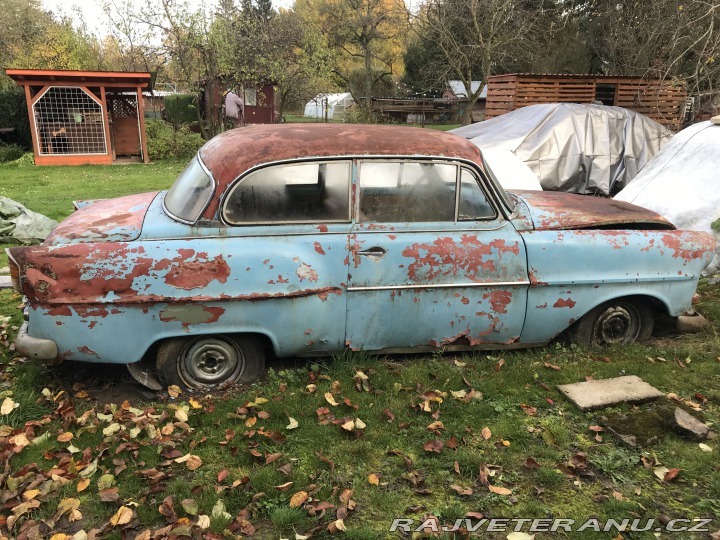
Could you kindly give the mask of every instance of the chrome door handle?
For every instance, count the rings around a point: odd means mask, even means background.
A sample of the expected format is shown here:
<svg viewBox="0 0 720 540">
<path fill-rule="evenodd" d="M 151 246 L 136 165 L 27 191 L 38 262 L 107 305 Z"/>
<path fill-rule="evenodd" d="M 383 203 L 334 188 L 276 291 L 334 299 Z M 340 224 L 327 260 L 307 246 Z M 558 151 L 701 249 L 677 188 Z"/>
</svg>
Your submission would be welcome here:
<svg viewBox="0 0 720 540">
<path fill-rule="evenodd" d="M 356 252 L 358 255 L 366 257 L 372 260 L 379 260 L 384 257 L 387 252 L 384 248 L 377 246 L 370 248 L 366 250 Z"/>
</svg>

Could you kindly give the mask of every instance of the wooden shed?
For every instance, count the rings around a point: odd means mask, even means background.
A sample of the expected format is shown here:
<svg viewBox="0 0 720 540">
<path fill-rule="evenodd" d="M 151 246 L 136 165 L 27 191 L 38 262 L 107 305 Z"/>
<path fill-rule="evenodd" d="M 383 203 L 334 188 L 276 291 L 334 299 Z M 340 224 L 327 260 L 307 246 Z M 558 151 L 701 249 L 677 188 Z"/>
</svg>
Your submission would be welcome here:
<svg viewBox="0 0 720 540">
<path fill-rule="evenodd" d="M 606 105 L 623 107 L 643 114 L 673 130 L 679 130 L 683 120 L 685 99 L 687 95 L 685 89 L 669 80 L 653 79 L 644 79 L 640 77 L 624 76 L 569 74 L 540 74 L 516 73 L 489 77 L 486 107 L 486 119 L 498 116 L 525 106 L 546 103 L 579 103 L 584 104 L 599 102 Z"/>
<path fill-rule="evenodd" d="M 142 91 L 150 89 L 152 77 L 151 73 L 41 70 L 7 69 L 6 74 L 24 88 L 30 122 L 36 165 L 110 164 L 123 156 L 148 163 Z"/>
</svg>

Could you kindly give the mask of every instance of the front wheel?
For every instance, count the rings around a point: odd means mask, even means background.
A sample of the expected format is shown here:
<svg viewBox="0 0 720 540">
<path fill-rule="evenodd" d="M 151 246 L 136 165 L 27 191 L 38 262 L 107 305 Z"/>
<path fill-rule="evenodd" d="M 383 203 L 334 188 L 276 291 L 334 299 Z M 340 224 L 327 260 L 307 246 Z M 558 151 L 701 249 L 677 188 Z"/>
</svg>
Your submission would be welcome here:
<svg viewBox="0 0 720 540">
<path fill-rule="evenodd" d="M 581 318 L 570 330 L 570 336 L 573 342 L 586 347 L 614 344 L 625 344 L 645 341 L 651 336 L 654 323 L 654 313 L 647 303 L 633 299 L 619 299 L 606 302 L 596 307 Z"/>
<path fill-rule="evenodd" d="M 237 336 L 214 335 L 182 338 L 171 338 L 161 343 L 157 354 L 156 369 L 159 379 L 164 386 L 176 385 L 185 389 L 197 389 L 215 387 L 228 383 L 247 382 L 255 380 L 261 373 L 264 367 L 264 353 L 260 340 L 251 336 Z"/>
</svg>

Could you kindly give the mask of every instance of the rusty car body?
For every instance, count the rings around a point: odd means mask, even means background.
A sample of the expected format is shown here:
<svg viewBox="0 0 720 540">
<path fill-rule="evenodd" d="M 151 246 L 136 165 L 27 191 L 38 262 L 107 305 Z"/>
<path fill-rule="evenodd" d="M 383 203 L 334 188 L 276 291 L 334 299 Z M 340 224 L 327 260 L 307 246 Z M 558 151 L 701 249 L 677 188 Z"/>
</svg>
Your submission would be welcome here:
<svg viewBox="0 0 720 540">
<path fill-rule="evenodd" d="M 655 312 L 677 316 L 689 308 L 700 274 L 713 255 L 714 241 L 708 234 L 678 230 L 658 214 L 626 203 L 563 193 L 531 192 L 505 193 L 483 161 L 480 149 L 458 136 L 417 128 L 329 124 L 257 126 L 228 131 L 205 144 L 169 191 L 84 203 L 39 246 L 8 248 L 15 288 L 27 297 L 27 316 L 16 341 L 17 350 L 28 357 L 132 364 L 152 358 L 162 383 L 194 387 L 254 379 L 262 370 L 266 356 L 328 355 L 346 348 L 390 352 L 514 348 L 543 345 L 567 329 L 582 344 L 626 342 L 649 337 Z"/>
</svg>

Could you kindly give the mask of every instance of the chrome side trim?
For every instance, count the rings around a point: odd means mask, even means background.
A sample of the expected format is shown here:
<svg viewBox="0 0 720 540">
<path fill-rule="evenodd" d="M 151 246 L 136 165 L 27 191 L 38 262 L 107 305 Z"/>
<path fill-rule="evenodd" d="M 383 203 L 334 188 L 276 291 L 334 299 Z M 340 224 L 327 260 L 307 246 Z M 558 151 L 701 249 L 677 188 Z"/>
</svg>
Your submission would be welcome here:
<svg viewBox="0 0 720 540">
<path fill-rule="evenodd" d="M 595 285 L 619 283 L 636 283 L 678 281 L 690 281 L 696 278 L 692 276 L 658 276 L 655 277 L 621 278 L 616 278 L 600 280 L 589 279 L 569 281 L 556 281 L 544 282 L 532 284 L 533 287 L 540 287 L 559 286 L 563 287 L 573 285 Z"/>
<path fill-rule="evenodd" d="M 449 288 L 470 288 L 493 287 L 507 287 L 526 286 L 530 285 L 530 281 L 516 281 L 512 282 L 491 282 L 479 283 L 441 284 L 413 285 L 402 285 L 374 286 L 366 287 L 360 286 L 347 288 L 347 292 L 366 291 L 394 290 L 403 289 L 407 290 Z"/>
</svg>

